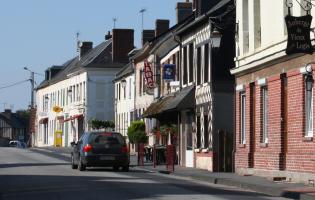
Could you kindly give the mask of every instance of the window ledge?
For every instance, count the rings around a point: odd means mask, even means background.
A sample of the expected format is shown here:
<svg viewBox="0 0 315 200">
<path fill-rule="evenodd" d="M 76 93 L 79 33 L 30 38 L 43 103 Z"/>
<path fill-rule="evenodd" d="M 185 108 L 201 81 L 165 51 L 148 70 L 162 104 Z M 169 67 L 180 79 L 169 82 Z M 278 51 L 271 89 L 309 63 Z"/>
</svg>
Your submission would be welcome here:
<svg viewBox="0 0 315 200">
<path fill-rule="evenodd" d="M 200 152 L 207 153 L 210 151 L 208 149 L 202 149 L 202 151 Z"/>
<path fill-rule="evenodd" d="M 312 142 L 313 141 L 313 137 L 309 137 L 305 136 L 306 137 L 303 137 L 302 141 L 305 142 Z"/>
<path fill-rule="evenodd" d="M 246 146 L 246 144 L 239 144 L 239 148 L 245 148 Z"/>
<path fill-rule="evenodd" d="M 196 149 L 194 149 L 195 154 L 196 153 L 199 153 L 200 151 L 200 149 L 198 148 Z"/>
<path fill-rule="evenodd" d="M 268 143 L 260 143 L 260 147 L 263 148 L 267 148 L 268 147 Z"/>
</svg>

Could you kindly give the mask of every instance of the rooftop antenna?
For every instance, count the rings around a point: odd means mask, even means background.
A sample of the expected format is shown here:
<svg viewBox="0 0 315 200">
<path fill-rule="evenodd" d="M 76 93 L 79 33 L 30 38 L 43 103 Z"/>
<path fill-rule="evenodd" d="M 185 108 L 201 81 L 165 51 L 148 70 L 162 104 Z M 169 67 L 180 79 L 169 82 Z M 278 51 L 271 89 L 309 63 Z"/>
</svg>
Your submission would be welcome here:
<svg viewBox="0 0 315 200">
<path fill-rule="evenodd" d="M 79 47 L 80 39 L 79 41 L 80 32 L 78 31 L 77 30 L 76 35 L 77 48 L 77 52 L 79 52 Z"/>
<path fill-rule="evenodd" d="M 142 32 L 144 28 L 144 13 L 146 10 L 147 9 L 143 8 L 139 11 L 141 13 L 142 17 Z"/>
<path fill-rule="evenodd" d="M 116 24 L 117 18 L 115 16 L 113 19 L 113 28 L 115 29 L 116 28 Z"/>
</svg>

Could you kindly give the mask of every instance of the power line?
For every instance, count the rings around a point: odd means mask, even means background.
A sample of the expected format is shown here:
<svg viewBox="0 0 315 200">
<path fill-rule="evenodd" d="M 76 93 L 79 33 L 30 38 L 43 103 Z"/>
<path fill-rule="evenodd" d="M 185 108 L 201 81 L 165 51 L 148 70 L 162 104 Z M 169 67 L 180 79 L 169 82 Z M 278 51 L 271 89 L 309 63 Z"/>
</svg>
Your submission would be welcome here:
<svg viewBox="0 0 315 200">
<path fill-rule="evenodd" d="M 30 80 L 28 79 L 26 80 L 20 81 L 12 84 L 0 87 L 0 91 L 2 89 L 4 89 L 15 86 L 21 84 L 25 82 L 28 82 Z"/>
</svg>

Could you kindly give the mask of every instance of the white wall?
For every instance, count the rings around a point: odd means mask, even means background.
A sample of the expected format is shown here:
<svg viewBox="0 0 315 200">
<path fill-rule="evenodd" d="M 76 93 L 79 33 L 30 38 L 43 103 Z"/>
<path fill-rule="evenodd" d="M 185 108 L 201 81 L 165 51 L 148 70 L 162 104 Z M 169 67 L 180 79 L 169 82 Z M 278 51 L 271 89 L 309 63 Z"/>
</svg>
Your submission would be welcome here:
<svg viewBox="0 0 315 200">
<path fill-rule="evenodd" d="M 261 38 L 261 46 L 255 49 L 254 30 L 254 0 L 248 0 L 248 15 L 249 45 L 249 51 L 245 52 L 244 39 L 244 33 L 243 28 L 247 22 L 243 19 L 244 5 L 244 0 L 237 1 L 236 14 L 236 21 L 238 24 L 238 34 L 236 38 L 236 68 L 231 70 L 232 74 L 235 74 L 247 69 L 250 69 L 258 65 L 262 65 L 272 60 L 286 56 L 285 52 L 287 41 L 286 27 L 284 19 L 288 11 L 285 5 L 286 0 L 260 0 Z M 301 8 L 296 1 L 293 1 L 293 7 L 290 12 L 294 16 L 301 16 L 303 13 Z M 311 15 L 315 15 L 315 9 L 312 9 Z M 311 27 L 315 27 L 314 19 Z M 311 34 L 311 40 L 315 37 Z"/>
<path fill-rule="evenodd" d="M 127 136 L 127 129 L 130 125 L 131 121 L 131 114 L 134 110 L 134 103 L 135 105 L 134 98 L 134 74 L 132 74 L 128 76 L 123 78 L 126 82 L 125 91 L 126 89 L 126 98 L 124 98 L 124 89 L 121 85 L 121 80 L 116 82 L 115 83 L 115 97 L 116 101 L 115 120 L 115 130 L 118 132 L 122 133 L 122 135 Z M 120 85 L 120 100 L 118 97 L 117 90 Z"/>
</svg>

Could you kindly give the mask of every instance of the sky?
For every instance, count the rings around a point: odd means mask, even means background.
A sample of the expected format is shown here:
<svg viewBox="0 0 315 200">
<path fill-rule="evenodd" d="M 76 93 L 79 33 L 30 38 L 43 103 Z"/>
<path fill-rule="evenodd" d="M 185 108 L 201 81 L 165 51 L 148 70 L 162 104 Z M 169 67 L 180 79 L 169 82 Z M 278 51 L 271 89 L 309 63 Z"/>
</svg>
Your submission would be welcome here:
<svg viewBox="0 0 315 200">
<path fill-rule="evenodd" d="M 60 65 L 77 55 L 76 48 L 76 33 L 79 32 L 79 39 L 83 41 L 92 41 L 94 46 L 102 42 L 106 33 L 113 28 L 114 23 L 112 18 L 117 18 L 116 24 L 116 28 L 131 28 L 135 30 L 135 46 L 140 47 L 141 32 L 142 26 L 140 10 L 145 8 L 144 17 L 144 29 L 154 29 L 156 19 L 170 19 L 170 26 L 175 25 L 176 15 L 175 8 L 177 2 L 182 0 L 87 0 L 0 0 L 0 65 L 1 69 L 0 78 L 0 111 L 7 109 L 18 110 L 27 109 L 31 98 L 31 86 L 30 81 L 26 81 L 30 78 L 30 72 L 23 69 L 25 66 L 36 73 L 35 78 L 36 84 L 40 84 L 44 77 L 43 76 L 45 69 L 53 65 Z M 5 86 L 15 85 L 11 87 Z"/>
</svg>

